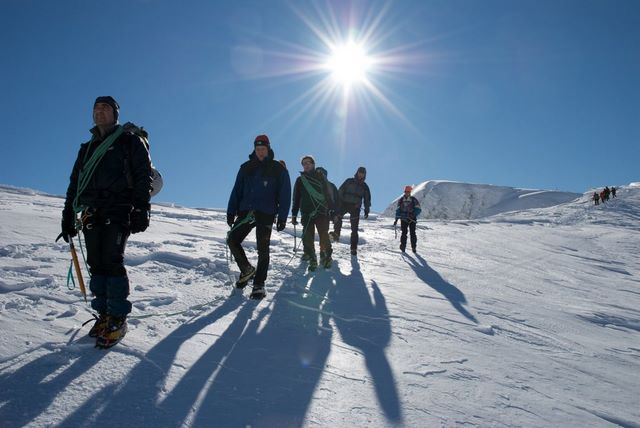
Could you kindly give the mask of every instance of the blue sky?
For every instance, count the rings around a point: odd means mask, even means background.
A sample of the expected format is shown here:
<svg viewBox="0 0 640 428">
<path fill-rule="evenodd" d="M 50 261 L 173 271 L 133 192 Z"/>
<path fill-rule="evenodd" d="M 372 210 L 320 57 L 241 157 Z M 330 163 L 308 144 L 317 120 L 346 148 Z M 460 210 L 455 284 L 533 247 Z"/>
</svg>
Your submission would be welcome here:
<svg viewBox="0 0 640 428">
<path fill-rule="evenodd" d="M 239 165 L 247 159 L 255 134 L 268 133 L 277 158 L 286 160 L 293 181 L 298 173 L 300 156 L 312 153 L 338 186 L 361 165 L 367 166 L 374 211 L 380 211 L 409 184 L 435 179 L 582 192 L 593 186 L 618 185 L 640 180 L 640 2 L 634 0 L 526 1 L 298 1 L 61 1 L 3 0 L 0 6 L 1 130 L 0 183 L 63 194 L 80 144 L 88 139 L 93 101 L 97 95 L 111 95 L 121 104 L 121 121 L 133 121 L 150 131 L 153 160 L 165 177 L 165 187 L 157 200 L 199 207 L 225 208 Z M 321 65 L 330 55 L 330 44 L 351 40 L 361 43 L 374 62 L 367 74 L 368 84 L 354 84 L 347 94 Z"/>
</svg>

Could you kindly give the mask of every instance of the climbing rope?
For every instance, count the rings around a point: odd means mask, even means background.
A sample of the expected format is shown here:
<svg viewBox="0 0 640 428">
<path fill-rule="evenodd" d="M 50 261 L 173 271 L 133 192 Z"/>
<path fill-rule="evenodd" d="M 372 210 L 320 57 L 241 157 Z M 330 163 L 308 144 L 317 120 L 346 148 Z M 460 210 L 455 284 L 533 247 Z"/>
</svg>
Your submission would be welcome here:
<svg viewBox="0 0 640 428">
<path fill-rule="evenodd" d="M 111 135 L 101 142 L 88 159 L 87 158 L 92 144 L 96 141 L 95 137 L 90 141 L 84 156 L 81 170 L 79 172 L 76 193 L 73 203 L 73 209 L 75 214 L 82 212 L 86 207 L 80 205 L 79 198 L 88 185 L 98 165 L 115 140 L 124 132 L 124 128 L 122 126 L 118 126 L 116 130 Z"/>
</svg>

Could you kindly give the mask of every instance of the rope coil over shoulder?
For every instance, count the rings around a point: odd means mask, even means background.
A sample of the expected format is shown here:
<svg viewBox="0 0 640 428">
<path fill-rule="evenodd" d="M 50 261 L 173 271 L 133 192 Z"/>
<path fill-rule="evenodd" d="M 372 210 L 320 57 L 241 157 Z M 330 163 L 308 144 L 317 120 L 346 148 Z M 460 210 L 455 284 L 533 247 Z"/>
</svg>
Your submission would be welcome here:
<svg viewBox="0 0 640 428">
<path fill-rule="evenodd" d="M 314 205 L 314 209 L 308 218 L 307 224 L 303 226 L 302 236 L 304 236 L 307 228 L 311 221 L 318 213 L 321 208 L 328 208 L 325 202 L 325 198 L 323 194 L 318 191 L 314 188 L 313 184 L 323 184 L 318 180 L 304 175 L 300 175 L 301 181 L 305 189 L 309 194 L 310 198 Z"/>
<path fill-rule="evenodd" d="M 315 188 L 314 185 L 318 185 L 320 186 L 323 184 L 318 180 L 301 174 L 300 178 L 303 185 L 309 194 L 312 200 L 316 206 L 321 205 L 326 208 L 324 195 Z"/>
<path fill-rule="evenodd" d="M 73 201 L 73 206 L 74 214 L 76 214 L 83 211 L 86 207 L 80 205 L 79 198 L 88 185 L 98 165 L 109 149 L 118 137 L 124 132 L 124 128 L 122 126 L 118 126 L 116 130 L 108 137 L 98 145 L 89 159 L 87 159 L 91 145 L 95 141 L 95 137 L 90 141 L 84 156 L 82 167 L 79 173 L 78 179 L 78 183 L 75 197 Z M 77 221 L 76 223 L 76 229 L 78 226 Z"/>
</svg>

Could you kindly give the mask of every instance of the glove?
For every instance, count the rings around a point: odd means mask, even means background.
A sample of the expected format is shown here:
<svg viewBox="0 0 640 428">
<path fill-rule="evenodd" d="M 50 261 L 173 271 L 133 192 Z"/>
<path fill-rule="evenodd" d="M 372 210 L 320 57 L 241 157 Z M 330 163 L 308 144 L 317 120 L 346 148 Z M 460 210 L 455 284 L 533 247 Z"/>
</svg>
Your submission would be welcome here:
<svg viewBox="0 0 640 428">
<path fill-rule="evenodd" d="M 77 233 L 75 227 L 67 227 L 64 223 L 64 221 L 63 221 L 61 233 L 58 238 L 58 240 L 61 236 L 65 242 L 69 244 L 70 238 L 76 237 Z"/>
<path fill-rule="evenodd" d="M 365 210 L 364 213 L 364 219 L 368 219 L 369 214 L 369 210 Z"/>
<path fill-rule="evenodd" d="M 150 210 L 146 209 L 135 208 L 130 215 L 130 230 L 132 234 L 133 234 L 145 231 L 148 228 L 150 220 Z"/>
<path fill-rule="evenodd" d="M 235 215 L 233 214 L 227 214 L 227 225 L 228 223 L 229 227 L 232 227 L 235 220 Z"/>
<path fill-rule="evenodd" d="M 276 230 L 279 232 L 285 229 L 286 224 L 286 220 L 284 221 L 278 221 L 277 223 Z"/>
<path fill-rule="evenodd" d="M 63 216 L 61 224 L 61 236 L 65 242 L 69 243 L 69 240 L 77 235 L 77 231 L 75 227 L 75 219 L 72 211 L 67 211 L 63 211 Z"/>
<path fill-rule="evenodd" d="M 398 221 L 398 219 L 396 218 L 393 224 L 395 227 L 397 225 Z"/>
<path fill-rule="evenodd" d="M 293 225 L 297 225 L 298 223 L 297 218 L 296 216 L 292 216 L 291 221 L 291 222 Z"/>
</svg>

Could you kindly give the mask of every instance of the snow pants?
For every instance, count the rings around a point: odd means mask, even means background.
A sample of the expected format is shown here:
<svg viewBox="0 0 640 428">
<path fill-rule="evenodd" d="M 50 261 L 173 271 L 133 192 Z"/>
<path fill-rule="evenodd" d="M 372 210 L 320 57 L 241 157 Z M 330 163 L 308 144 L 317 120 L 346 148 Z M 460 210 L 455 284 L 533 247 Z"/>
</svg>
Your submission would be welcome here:
<svg viewBox="0 0 640 428">
<path fill-rule="evenodd" d="M 315 231 L 317 228 L 320 242 L 320 251 L 326 255 L 324 256 L 330 256 L 332 253 L 332 248 L 328 233 L 329 227 L 329 218 L 324 215 L 318 215 L 314 218 L 309 218 L 309 215 L 303 213 L 301 217 L 302 226 L 304 227 L 304 233 L 302 238 L 304 253 L 308 255 L 312 258 L 316 257 L 314 240 L 315 242 Z"/>
<path fill-rule="evenodd" d="M 407 232 L 410 231 L 410 238 L 411 248 L 415 251 L 417 243 L 416 226 L 416 221 L 410 220 L 406 220 L 402 219 L 401 222 L 401 229 L 400 248 L 403 252 L 406 248 L 407 240 Z"/>
<path fill-rule="evenodd" d="M 91 278 L 89 285 L 90 290 L 93 295 L 92 308 L 100 313 L 122 317 L 131 312 L 131 302 L 127 300 L 130 291 L 129 282 L 124 264 L 124 255 L 126 243 L 130 234 L 128 209 L 123 208 L 115 210 L 89 210 L 83 214 L 83 230 L 87 252 L 87 262 L 90 268 Z"/>
<path fill-rule="evenodd" d="M 247 218 L 248 212 L 240 212 L 235 222 L 229 235 L 227 242 L 231 252 L 235 259 L 241 271 L 244 272 L 249 268 L 250 264 L 247 258 L 244 250 L 241 244 L 254 227 L 256 228 L 256 237 L 258 256 L 258 262 L 255 276 L 253 280 L 253 285 L 264 285 L 267 275 L 270 258 L 270 240 L 275 214 L 266 214 L 255 211 L 255 220 L 251 222 L 242 222 Z"/>
</svg>

